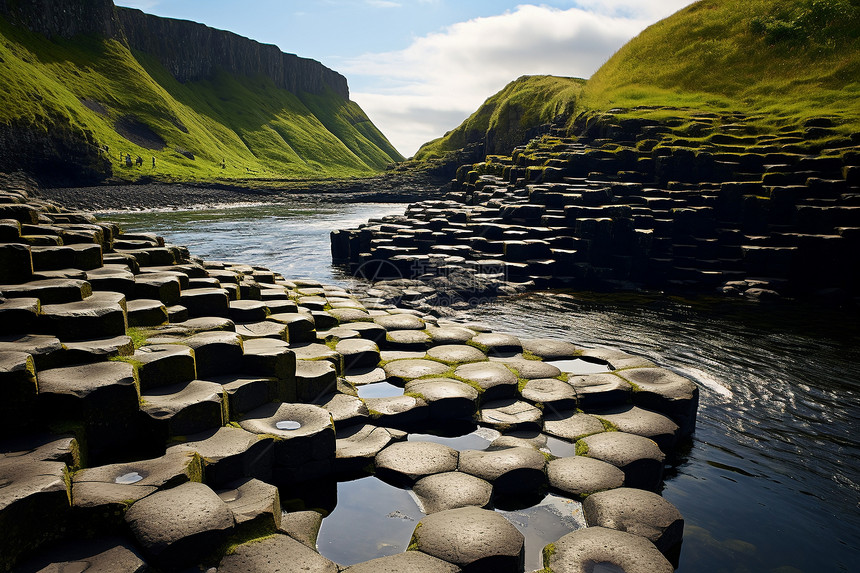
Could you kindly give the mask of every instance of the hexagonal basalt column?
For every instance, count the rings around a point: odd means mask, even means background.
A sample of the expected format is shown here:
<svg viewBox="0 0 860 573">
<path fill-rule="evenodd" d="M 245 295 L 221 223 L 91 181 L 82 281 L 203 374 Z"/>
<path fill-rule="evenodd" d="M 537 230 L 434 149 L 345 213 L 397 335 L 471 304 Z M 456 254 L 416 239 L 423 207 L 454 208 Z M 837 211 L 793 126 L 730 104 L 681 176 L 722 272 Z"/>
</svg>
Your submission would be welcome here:
<svg viewBox="0 0 860 573">
<path fill-rule="evenodd" d="M 560 491 L 566 495 L 579 497 L 584 496 L 597 492 L 621 487 L 624 483 L 624 472 L 610 463 L 583 456 L 576 456 L 556 459 L 549 462 L 547 468 L 547 473 L 550 485 L 554 489 Z"/>
<path fill-rule="evenodd" d="M 460 453 L 459 471 L 475 476 L 493 483 L 496 492 L 503 494 L 511 494 L 532 492 L 546 484 L 547 479 L 545 473 L 547 460 L 544 454 L 531 447 L 511 447 L 484 451 L 474 450 L 466 450 Z"/>
<path fill-rule="evenodd" d="M 500 514 L 492 511 L 473 507 L 465 507 L 434 513 L 421 520 L 413 533 L 411 547 L 417 550 L 461 567 L 464 571 L 494 573 L 522 573 L 524 565 L 524 537 L 511 523 Z"/>
<path fill-rule="evenodd" d="M 599 526 L 618 530 L 644 537 L 653 543 L 664 555 L 680 544 L 683 535 L 684 521 L 676 507 L 656 493 L 634 488 L 619 488 L 593 494 L 583 502 L 583 511 L 589 526 Z"/>
<path fill-rule="evenodd" d="M 248 431 L 273 437 L 275 441 L 274 450 L 274 466 L 273 471 L 276 482 L 282 484 L 301 482 L 329 475 L 333 470 L 336 448 L 334 425 L 330 413 L 319 406 L 307 404 L 269 404 L 253 410 L 239 424 Z"/>
<path fill-rule="evenodd" d="M 225 540 L 234 527 L 233 514 L 221 498 L 205 484 L 190 482 L 168 490 L 155 493 L 135 503 L 126 514 L 126 522 L 139 544 L 154 563 L 172 570 L 195 564 L 212 552 Z"/>
<path fill-rule="evenodd" d="M 0 458 L 0 532 L 0 568 L 9 569 L 14 565 L 19 556 L 59 537 L 69 509 L 69 494 L 64 480 L 66 465 L 61 462 L 43 462 L 24 457 Z"/>
<path fill-rule="evenodd" d="M 655 442 L 641 436 L 619 432 L 606 432 L 585 437 L 577 442 L 577 451 L 584 449 L 587 456 L 608 462 L 625 472 L 625 486 L 651 490 L 656 490 L 662 481 L 664 456 Z"/>
<path fill-rule="evenodd" d="M 399 442 L 389 446 L 377 454 L 375 459 L 377 475 L 382 478 L 395 483 L 411 485 L 420 478 L 430 475 L 454 471 L 457 467 L 458 461 L 458 452 L 444 445 L 430 442 Z"/>
<path fill-rule="evenodd" d="M 588 527 L 565 535 L 556 542 L 544 548 L 544 560 L 550 573 L 589 573 L 595 570 L 595 565 L 604 565 L 605 569 L 627 573 L 673 573 L 674 567 L 648 539 L 620 531 L 599 527 Z"/>
<path fill-rule="evenodd" d="M 699 396 L 698 387 L 692 381 L 666 369 L 658 368 L 636 368 L 624 371 L 618 374 L 628 381 L 636 385 L 636 391 L 633 396 L 634 403 L 648 409 L 665 414 L 673 419 L 680 427 L 680 435 L 686 436 L 694 432 Z"/>
</svg>

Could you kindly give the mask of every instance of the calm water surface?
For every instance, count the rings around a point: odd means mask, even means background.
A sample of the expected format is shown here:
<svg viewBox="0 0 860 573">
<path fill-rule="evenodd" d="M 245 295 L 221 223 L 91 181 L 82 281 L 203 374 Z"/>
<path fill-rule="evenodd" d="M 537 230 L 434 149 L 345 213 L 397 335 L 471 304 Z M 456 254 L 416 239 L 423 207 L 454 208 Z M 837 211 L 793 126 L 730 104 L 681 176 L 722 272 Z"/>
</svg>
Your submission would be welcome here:
<svg viewBox="0 0 860 573">
<path fill-rule="evenodd" d="M 857 571 L 860 554 L 860 332 L 856 314 L 824 309 L 749 305 L 725 302 L 693 302 L 657 296 L 614 296 L 539 293 L 488 303 L 462 316 L 512 334 L 558 338 L 589 346 L 611 346 L 642 355 L 697 381 L 702 389 L 698 422 L 693 442 L 667 477 L 663 495 L 680 509 L 687 521 L 679 569 L 681 573 L 798 573 Z M 285 203 L 274 206 L 251 205 L 183 211 L 104 214 L 130 230 L 154 231 L 208 259 L 253 262 L 292 277 L 308 277 L 349 286 L 351 279 L 330 264 L 328 234 L 331 229 L 351 227 L 371 217 L 403 212 L 403 205 L 381 204 L 316 205 L 311 208 Z M 418 515 L 409 494 L 373 479 L 337 485 L 337 509 L 345 519 L 325 519 L 321 539 L 346 539 L 391 522 L 398 533 L 361 541 L 368 555 L 354 555 L 332 542 L 344 564 L 396 551 L 391 547 L 406 544 Z M 370 518 L 359 501 L 376 495 L 395 507 Z M 364 519 L 381 519 L 379 526 L 363 528 Z"/>
</svg>

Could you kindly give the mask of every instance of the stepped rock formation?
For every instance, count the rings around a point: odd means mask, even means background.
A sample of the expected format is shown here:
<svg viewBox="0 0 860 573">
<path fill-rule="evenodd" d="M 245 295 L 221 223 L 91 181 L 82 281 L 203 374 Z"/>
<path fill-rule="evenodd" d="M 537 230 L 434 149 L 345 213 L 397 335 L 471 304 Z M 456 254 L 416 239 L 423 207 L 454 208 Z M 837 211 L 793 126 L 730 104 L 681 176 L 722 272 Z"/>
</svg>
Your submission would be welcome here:
<svg viewBox="0 0 860 573">
<path fill-rule="evenodd" d="M 761 297 L 822 295 L 832 300 L 858 295 L 860 264 L 853 255 L 860 246 L 860 150 L 854 138 L 840 138 L 826 118 L 811 119 L 804 129 L 761 134 L 749 128 L 745 114 L 703 115 L 693 118 L 708 136 L 704 144 L 676 139 L 665 145 L 659 140 L 672 132 L 671 124 L 623 119 L 626 110 L 619 109 L 583 126 L 581 137 L 548 136 L 516 149 L 510 157 L 488 157 L 486 162 L 461 166 L 445 201 L 426 201 L 409 206 L 404 216 L 390 216 L 355 229 L 332 232 L 332 258 L 350 263 L 357 274 L 374 277 L 421 279 L 437 288 L 412 298 L 410 304 L 425 309 L 459 299 L 551 286 L 604 290 L 644 288 L 677 292 L 705 291 Z M 452 291 L 440 304 L 439 287 Z"/>
<path fill-rule="evenodd" d="M 179 571 L 217 565 L 219 571 L 282 571 L 286 562 L 291 570 L 344 571 L 316 550 L 322 519 L 337 519 L 335 480 L 371 475 L 414 487 L 427 516 L 414 525 L 413 542 L 397 554 L 356 564 L 346 571 L 532 571 L 541 557 L 502 513 L 482 508 L 514 495 L 527 500 L 550 487 L 591 524 L 604 562 L 616 565 L 643 559 L 668 572 L 684 526 L 677 509 L 654 493 L 630 491 L 629 487 L 660 488 L 666 458 L 695 427 L 698 386 L 646 359 L 603 348 L 591 349 L 563 340 L 521 339 L 474 324 L 448 321 L 383 302 L 369 286 L 353 292 L 307 280 L 289 280 L 264 267 L 204 260 L 152 233 L 124 233 L 116 224 L 36 198 L 31 180 L 0 176 L 0 570 L 140 570 Z M 537 533 L 543 545 L 578 527 L 570 516 L 545 514 L 557 524 Z M 300 497 L 309 489 L 318 511 L 296 511 L 293 502 L 282 506 L 280 495 Z M 464 438 L 458 448 L 408 437 L 427 432 Z M 557 555 L 558 571 L 583 566 L 592 555 Z M 588 507 L 581 498 L 598 491 L 607 491 Z"/>
</svg>

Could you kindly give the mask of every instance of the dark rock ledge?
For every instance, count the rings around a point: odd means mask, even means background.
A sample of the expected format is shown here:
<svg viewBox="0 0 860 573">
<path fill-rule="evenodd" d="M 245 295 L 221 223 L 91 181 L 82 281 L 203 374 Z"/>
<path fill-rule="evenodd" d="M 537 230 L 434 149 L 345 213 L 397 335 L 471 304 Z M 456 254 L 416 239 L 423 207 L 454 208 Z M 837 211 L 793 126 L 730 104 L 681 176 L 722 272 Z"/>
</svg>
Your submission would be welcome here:
<svg viewBox="0 0 860 573">
<path fill-rule="evenodd" d="M 260 266 L 204 261 L 152 234 L 125 234 L 114 224 L 36 198 L 28 181 L 6 177 L 0 201 L 0 570 L 51 570 L 172 571 L 216 567 L 221 571 L 344 570 L 315 549 L 322 514 L 281 508 L 280 493 L 300 491 L 307 483 L 365 473 L 415 491 L 425 513 L 406 552 L 347 567 L 346 571 L 524 571 L 525 536 L 494 506 L 504 497 L 556 494 L 581 505 L 589 527 L 571 532 L 544 549 L 549 571 L 580 571 L 597 561 L 629 571 L 671 571 L 684 528 L 680 513 L 658 495 L 666 459 L 673 459 L 675 445 L 694 431 L 699 389 L 690 381 L 621 351 L 588 350 L 575 341 L 526 340 L 387 304 L 375 297 L 305 280 L 288 280 Z M 431 433 L 455 424 L 487 439 L 484 449 L 457 449 L 435 443 L 405 440 L 410 433 Z M 359 398 L 360 389 L 387 381 L 405 392 L 390 398 Z M 603 363 L 605 374 L 577 375 L 576 357 Z"/>
<path fill-rule="evenodd" d="M 388 216 L 352 229 L 334 231 L 331 236 L 332 260 L 349 266 L 355 274 L 379 282 L 377 291 L 410 291 L 399 299 L 425 311 L 433 307 L 464 306 L 489 296 L 545 287 L 591 290 L 651 290 L 678 293 L 718 293 L 758 300 L 799 297 L 841 302 L 860 295 L 860 259 L 854 255 L 860 246 L 860 149 L 855 140 L 834 139 L 830 147 L 812 148 L 800 137 L 769 133 L 748 138 L 746 147 L 719 143 L 722 130 L 738 129 L 744 118 L 729 116 L 706 119 L 715 135 L 699 147 L 666 147 L 649 138 L 659 126 L 634 126 L 607 138 L 547 136 L 515 149 L 511 157 L 489 156 L 483 162 L 460 166 L 450 192 L 441 200 L 427 200 L 409 205 L 404 216 Z"/>
</svg>

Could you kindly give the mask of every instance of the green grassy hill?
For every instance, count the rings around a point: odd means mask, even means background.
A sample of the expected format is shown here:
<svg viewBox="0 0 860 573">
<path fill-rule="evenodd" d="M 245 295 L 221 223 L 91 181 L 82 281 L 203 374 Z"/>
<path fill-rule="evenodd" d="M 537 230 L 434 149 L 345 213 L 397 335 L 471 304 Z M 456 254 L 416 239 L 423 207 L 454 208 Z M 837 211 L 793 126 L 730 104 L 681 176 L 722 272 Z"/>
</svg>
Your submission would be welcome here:
<svg viewBox="0 0 860 573">
<path fill-rule="evenodd" d="M 826 116 L 834 120 L 837 129 L 847 133 L 860 131 L 860 0 L 702 0 L 645 30 L 616 53 L 587 83 L 582 94 L 582 110 L 600 112 L 613 108 L 640 109 L 630 114 L 661 116 L 689 113 L 734 111 L 758 116 L 761 124 L 775 126 L 802 124 L 808 119 Z M 671 107 L 671 110 L 644 110 L 643 106 Z"/>
<path fill-rule="evenodd" d="M 550 123 L 559 118 L 569 116 L 573 111 L 584 80 L 550 76 L 524 76 L 507 85 L 503 90 L 486 100 L 482 106 L 458 127 L 439 138 L 423 145 L 415 155 L 415 159 L 420 161 L 443 158 L 446 152 L 456 151 L 470 144 L 485 142 L 487 154 L 501 154 L 508 153 L 527 138 L 530 131 L 544 124 Z"/>
<path fill-rule="evenodd" d="M 99 177 L 111 168 L 115 178 L 134 180 L 149 176 L 162 180 L 207 181 L 247 179 L 304 179 L 337 178 L 372 175 L 402 158 L 356 104 L 329 90 L 320 95 L 305 93 L 295 94 L 279 88 L 265 76 L 241 77 L 222 72 L 204 81 L 180 83 L 151 56 L 131 50 L 121 41 L 90 36 L 48 39 L 0 19 L 0 144 L 0 163 L 20 165 L 45 176 Z M 127 169 L 118 157 L 120 153 L 143 157 L 143 166 Z"/>
<path fill-rule="evenodd" d="M 607 61 L 588 81 L 540 76 L 520 78 L 492 97 L 470 118 L 443 137 L 423 145 L 414 158 L 421 160 L 440 158 L 471 143 L 495 139 L 510 147 L 526 142 L 528 128 L 545 123 L 563 112 L 570 132 L 577 133 L 596 118 L 617 125 L 627 119 L 653 120 L 671 126 L 671 132 L 661 138 L 667 147 L 682 139 L 691 147 L 713 135 L 702 129 L 701 117 L 726 118 L 728 124 L 744 118 L 743 131 L 750 134 L 777 133 L 818 140 L 811 145 L 838 145 L 860 131 L 860 0 L 702 0 L 644 30 Z M 804 127 L 827 125 L 826 133 L 816 133 Z M 505 152 L 488 144 L 486 154 Z"/>
</svg>

